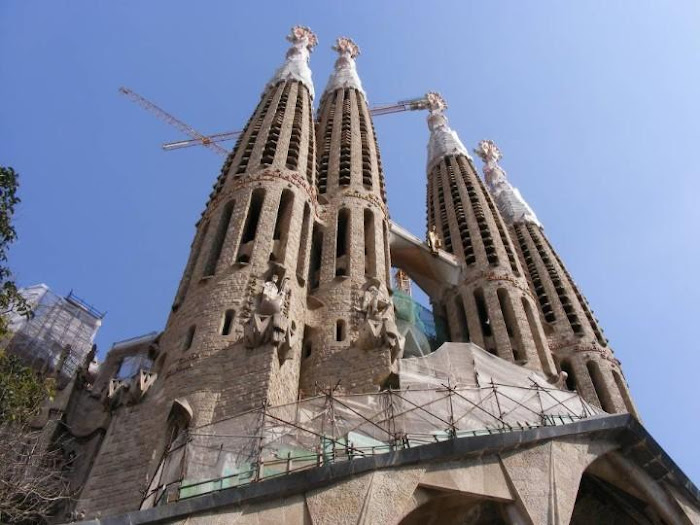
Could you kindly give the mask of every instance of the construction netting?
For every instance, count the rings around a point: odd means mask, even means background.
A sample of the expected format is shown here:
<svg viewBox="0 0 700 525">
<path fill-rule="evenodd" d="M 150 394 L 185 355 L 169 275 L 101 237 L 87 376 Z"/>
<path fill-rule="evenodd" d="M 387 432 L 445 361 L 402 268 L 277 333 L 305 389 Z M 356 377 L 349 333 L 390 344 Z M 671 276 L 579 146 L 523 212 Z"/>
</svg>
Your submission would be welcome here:
<svg viewBox="0 0 700 525">
<path fill-rule="evenodd" d="M 394 289 L 392 298 L 397 321 L 397 325 L 401 334 L 406 340 L 407 345 L 404 355 L 412 357 L 425 356 L 439 348 L 447 339 L 447 330 L 444 320 L 434 316 L 433 312 L 413 299 L 411 295 L 400 290 Z"/>
<path fill-rule="evenodd" d="M 46 285 L 41 284 L 20 290 L 31 306 L 33 314 L 29 319 L 14 313 L 9 313 L 9 327 L 11 335 L 6 344 L 8 350 L 19 357 L 29 366 L 37 370 L 54 372 L 65 378 L 71 377 L 84 362 L 91 349 L 104 314 L 96 310 L 72 293 L 65 297 L 61 297 L 52 292 Z"/>
<path fill-rule="evenodd" d="M 589 405 L 575 393 L 554 388 L 539 374 L 491 355 L 472 344 L 447 343 L 428 357 L 405 359 L 400 364 L 401 389 L 367 394 L 339 394 L 330 389 L 323 395 L 282 406 L 265 407 L 192 429 L 176 439 L 159 467 L 143 506 L 147 507 L 335 462 L 355 459 L 462 437 L 516 431 L 536 427 L 566 424 L 599 414 L 600 410 Z"/>
</svg>

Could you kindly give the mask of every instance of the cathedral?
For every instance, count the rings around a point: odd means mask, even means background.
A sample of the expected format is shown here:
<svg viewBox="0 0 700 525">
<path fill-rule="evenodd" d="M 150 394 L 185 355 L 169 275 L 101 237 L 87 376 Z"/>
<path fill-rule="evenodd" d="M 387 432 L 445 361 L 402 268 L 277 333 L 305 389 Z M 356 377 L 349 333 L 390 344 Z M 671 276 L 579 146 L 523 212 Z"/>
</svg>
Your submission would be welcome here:
<svg viewBox="0 0 700 525">
<path fill-rule="evenodd" d="M 165 329 L 115 344 L 97 371 L 84 366 L 58 394 L 40 425 L 73 461 L 68 477 L 78 497 L 66 508 L 63 520 L 89 523 L 256 524 L 576 524 L 599 523 L 700 524 L 700 493 L 643 427 L 622 370 L 597 319 L 534 212 L 499 164 L 502 155 L 494 141 L 482 140 L 471 152 L 448 123 L 445 99 L 429 92 L 418 104 L 427 114 L 426 231 L 417 236 L 390 220 L 384 172 L 370 107 L 355 63 L 361 50 L 351 38 L 338 38 L 332 49 L 339 55 L 322 93 L 315 92 L 309 58 L 318 41 L 310 28 L 293 27 L 284 61 L 264 86 L 259 101 L 222 168 L 199 220 Z M 411 282 L 430 298 L 430 310 L 411 297 Z"/>
</svg>

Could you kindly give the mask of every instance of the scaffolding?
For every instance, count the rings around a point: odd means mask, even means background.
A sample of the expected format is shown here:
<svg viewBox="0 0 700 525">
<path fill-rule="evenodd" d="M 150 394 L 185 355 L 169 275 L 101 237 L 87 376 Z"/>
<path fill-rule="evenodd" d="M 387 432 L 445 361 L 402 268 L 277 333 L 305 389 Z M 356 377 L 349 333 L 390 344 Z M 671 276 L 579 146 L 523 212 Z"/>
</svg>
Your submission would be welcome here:
<svg viewBox="0 0 700 525">
<path fill-rule="evenodd" d="M 12 312 L 8 320 L 10 335 L 4 344 L 7 350 L 20 358 L 28 366 L 38 371 L 55 373 L 64 378 L 70 378 L 83 364 L 93 345 L 95 337 L 105 314 L 100 312 L 71 292 L 65 297 L 61 297 L 52 292 L 46 285 L 40 284 L 19 290 L 32 307 L 33 314 L 28 318 Z"/>
<path fill-rule="evenodd" d="M 401 389 L 365 394 L 345 394 L 329 388 L 321 395 L 286 405 L 271 407 L 266 405 L 235 416 L 191 429 L 174 440 L 160 464 L 141 505 L 145 508 L 284 475 L 303 470 L 458 438 L 518 431 L 546 426 L 563 425 L 601 414 L 600 410 L 586 403 L 577 393 L 556 389 L 537 373 L 492 356 L 474 345 L 448 343 L 429 356 L 403 360 L 400 367 Z"/>
</svg>

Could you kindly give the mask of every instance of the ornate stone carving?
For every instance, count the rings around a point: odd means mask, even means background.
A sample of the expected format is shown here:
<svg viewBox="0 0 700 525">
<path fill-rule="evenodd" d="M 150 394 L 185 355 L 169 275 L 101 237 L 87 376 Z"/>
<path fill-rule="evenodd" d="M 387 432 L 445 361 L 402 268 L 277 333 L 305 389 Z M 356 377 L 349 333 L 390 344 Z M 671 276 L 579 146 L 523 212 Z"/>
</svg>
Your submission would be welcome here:
<svg viewBox="0 0 700 525">
<path fill-rule="evenodd" d="M 431 92 L 426 95 L 426 106 L 429 110 L 428 125 L 431 133 L 428 145 L 428 171 L 430 171 L 434 165 L 447 155 L 462 155 L 470 159 L 468 151 L 459 138 L 456 132 L 449 127 L 447 118 L 444 113 L 447 107 L 446 101 L 437 93 Z"/>
<path fill-rule="evenodd" d="M 523 198 L 518 189 L 513 187 L 508 181 L 505 170 L 497 163 L 502 157 L 501 151 L 492 140 L 481 140 L 474 152 L 480 157 L 484 163 L 483 171 L 487 185 L 501 213 L 508 223 L 521 222 L 530 222 L 541 226 L 534 212 Z"/>
<path fill-rule="evenodd" d="M 405 340 L 399 331 L 394 320 L 392 302 L 376 284 L 372 282 L 366 286 L 361 298 L 361 303 L 355 309 L 364 316 L 364 321 L 360 324 L 355 344 L 360 348 L 367 350 L 382 348 L 389 348 L 392 362 L 402 357 Z"/>
<path fill-rule="evenodd" d="M 361 82 L 356 69 L 355 59 L 360 53 L 360 49 L 354 41 L 346 37 L 339 37 L 332 49 L 338 52 L 340 56 L 335 63 L 334 70 L 331 74 L 325 92 L 331 92 L 341 88 L 352 88 L 356 89 L 365 95 Z"/>
<path fill-rule="evenodd" d="M 286 38 L 292 45 L 286 55 L 285 61 L 281 67 L 277 70 L 268 84 L 268 87 L 276 85 L 279 82 L 287 80 L 294 80 L 302 82 L 309 91 L 311 98 L 314 98 L 314 89 L 311 75 L 311 71 L 308 65 L 310 53 L 317 43 L 317 37 L 308 27 L 300 26 L 294 26 L 291 30 L 290 34 Z"/>
<path fill-rule="evenodd" d="M 342 56 L 346 55 L 353 59 L 360 55 L 360 49 L 358 45 L 351 39 L 347 37 L 338 37 L 336 42 L 332 49 L 338 52 Z"/>
<path fill-rule="evenodd" d="M 439 236 L 437 230 L 436 225 L 432 225 L 432 226 L 428 233 L 427 240 L 428 247 L 429 247 L 432 254 L 437 255 L 439 251 L 443 246 L 442 241 Z"/>
<path fill-rule="evenodd" d="M 150 388 L 156 381 L 158 374 L 142 369 L 134 377 L 127 379 L 111 379 L 108 386 L 107 397 L 106 401 L 111 410 L 123 405 L 132 405 L 140 402 Z"/>
<path fill-rule="evenodd" d="M 293 335 L 287 315 L 288 311 L 288 303 L 290 292 L 288 284 L 290 278 L 286 277 L 279 283 L 279 275 L 273 274 L 269 280 L 264 283 L 257 305 L 244 329 L 244 338 L 247 348 L 254 348 L 268 344 L 278 348 L 285 342 L 285 347 L 291 347 Z"/>
</svg>

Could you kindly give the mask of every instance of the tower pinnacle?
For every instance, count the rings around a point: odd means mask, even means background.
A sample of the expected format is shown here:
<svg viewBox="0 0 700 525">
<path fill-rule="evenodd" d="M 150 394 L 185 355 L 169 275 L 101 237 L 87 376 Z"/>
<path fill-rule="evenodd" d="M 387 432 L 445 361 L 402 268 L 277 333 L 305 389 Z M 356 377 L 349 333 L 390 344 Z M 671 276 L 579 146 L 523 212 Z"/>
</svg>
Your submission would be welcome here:
<svg viewBox="0 0 700 525">
<path fill-rule="evenodd" d="M 335 63 L 334 70 L 331 74 L 325 92 L 332 92 L 340 88 L 354 88 L 361 92 L 366 98 L 366 94 L 364 90 L 356 68 L 355 58 L 360 55 L 360 48 L 352 39 L 345 37 L 339 37 L 332 49 L 338 52 L 340 56 Z"/>
<path fill-rule="evenodd" d="M 485 164 L 483 170 L 487 185 L 496 202 L 499 209 L 504 218 L 508 223 L 527 222 L 541 226 L 534 212 L 524 199 L 517 188 L 513 187 L 507 180 L 505 170 L 497 163 L 503 156 L 494 142 L 490 140 L 481 140 L 474 151 L 482 160 Z"/>
<path fill-rule="evenodd" d="M 431 92 L 426 95 L 428 102 L 427 106 L 429 113 L 427 120 L 431 134 L 428 144 L 428 159 L 427 168 L 429 172 L 435 162 L 447 155 L 463 155 L 471 159 L 470 155 L 458 136 L 456 132 L 449 127 L 447 118 L 444 113 L 447 108 L 447 104 L 444 98 L 440 94 Z"/>
<path fill-rule="evenodd" d="M 285 61 L 274 74 L 267 87 L 273 86 L 282 81 L 287 80 L 296 80 L 304 84 L 307 88 L 312 99 L 314 96 L 314 88 L 312 80 L 312 74 L 308 64 L 311 52 L 318 42 L 316 35 L 312 32 L 310 28 L 303 26 L 294 26 L 286 38 L 292 45 L 287 52 Z"/>
</svg>

